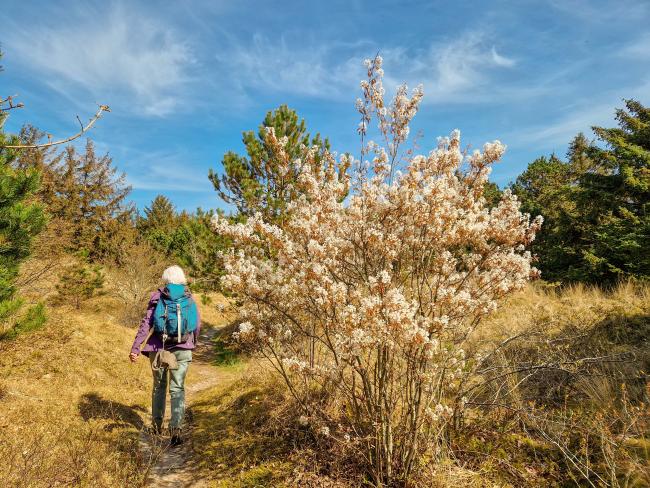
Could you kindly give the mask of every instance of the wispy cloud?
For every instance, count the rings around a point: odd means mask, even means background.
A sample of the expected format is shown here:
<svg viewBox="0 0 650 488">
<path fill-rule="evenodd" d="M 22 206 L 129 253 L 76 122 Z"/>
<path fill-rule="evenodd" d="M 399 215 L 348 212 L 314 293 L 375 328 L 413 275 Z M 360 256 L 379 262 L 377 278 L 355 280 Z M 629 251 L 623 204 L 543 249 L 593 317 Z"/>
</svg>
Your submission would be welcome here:
<svg viewBox="0 0 650 488">
<path fill-rule="evenodd" d="M 645 33 L 640 36 L 626 45 L 621 49 L 619 54 L 623 56 L 639 60 L 645 60 L 650 59 L 650 33 Z"/>
<path fill-rule="evenodd" d="M 80 89 L 102 101 L 117 100 L 121 109 L 150 116 L 164 116 L 174 112 L 180 99 L 178 94 L 189 80 L 187 72 L 193 61 L 192 53 L 188 45 L 179 39 L 168 27 L 151 16 L 145 16 L 120 4 L 108 4 L 105 10 L 97 11 L 80 8 L 73 17 L 57 23 L 56 28 L 35 23 L 12 28 L 3 41 L 38 77 L 50 78 L 49 85 L 67 95 Z"/>
<path fill-rule="evenodd" d="M 624 107 L 623 98 L 634 98 L 642 101 L 650 92 L 650 78 L 642 79 L 637 85 L 631 85 L 599 94 L 596 98 L 589 98 L 566 108 L 564 116 L 548 120 L 542 125 L 530 126 L 521 128 L 509 135 L 504 136 L 504 140 L 508 140 L 513 147 L 521 147 L 527 145 L 547 148 L 566 145 L 579 132 L 583 132 L 590 138 L 592 126 L 615 126 L 615 110 Z"/>
<path fill-rule="evenodd" d="M 566 15 L 581 19 L 583 22 L 611 24 L 613 19 L 639 19 L 646 15 L 650 9 L 648 3 L 644 0 L 618 0 L 614 2 L 607 0 L 548 0 L 549 5 L 556 10 Z"/>
<path fill-rule="evenodd" d="M 256 35 L 247 43 L 232 40 L 223 44 L 216 56 L 219 66 L 237 80 L 237 87 L 240 91 L 253 93 L 260 89 L 335 100 L 349 99 L 355 96 L 359 81 L 364 75 L 362 60 L 379 50 L 385 61 L 387 76 L 385 81 L 387 88 L 392 89 L 404 81 L 411 85 L 423 83 L 426 95 L 425 102 L 432 103 L 446 101 L 476 100 L 485 94 L 492 72 L 514 67 L 517 61 L 499 52 L 487 36 L 478 32 L 470 32 L 451 40 L 432 44 L 423 49 L 410 49 L 392 46 L 377 47 L 375 43 L 368 41 L 360 41 L 353 44 L 334 42 L 311 45 L 281 38 L 274 40 L 262 35 Z"/>
<path fill-rule="evenodd" d="M 564 146 L 576 135 L 581 131 L 590 138 L 590 128 L 595 125 L 606 125 L 612 121 L 617 102 L 613 100 L 609 102 L 604 102 L 574 108 L 564 116 L 539 126 L 533 126 L 518 130 L 514 133 L 503 137 L 514 147 L 519 147 L 526 145 L 549 147 Z"/>
<path fill-rule="evenodd" d="M 513 67 L 516 63 L 514 59 L 508 58 L 499 54 L 494 46 L 493 46 L 491 50 L 492 61 L 498 66 L 507 67 Z"/>
<path fill-rule="evenodd" d="M 224 71 L 229 73 L 237 88 L 244 91 L 259 89 L 325 98 L 340 98 L 344 89 L 357 83 L 362 71 L 362 57 L 356 67 L 347 61 L 340 62 L 335 60 L 350 56 L 345 51 L 356 46 L 348 46 L 335 43 L 323 43 L 316 46 L 311 46 L 289 41 L 283 37 L 273 40 L 260 34 L 255 34 L 249 42 L 233 40 L 224 43 L 215 56 L 218 64 Z"/>
<path fill-rule="evenodd" d="M 386 56 L 392 74 L 391 81 L 395 85 L 401 78 L 411 84 L 422 83 L 425 91 L 425 103 L 456 102 L 471 102 L 482 101 L 493 96 L 495 89 L 492 76 L 496 71 L 514 67 L 517 61 L 498 53 L 494 45 L 486 35 L 480 32 L 470 32 L 448 42 L 432 44 L 425 52 L 408 52 L 402 49 L 388 50 Z"/>
<path fill-rule="evenodd" d="M 187 192 L 208 192 L 212 190 L 212 186 L 207 177 L 207 172 L 188 171 L 188 167 L 195 163 L 191 154 L 186 152 L 166 151 L 152 151 L 146 152 L 133 148 L 120 148 L 129 155 L 127 160 L 123 161 L 122 165 L 126 171 L 128 184 L 137 190 L 175 190 Z"/>
</svg>

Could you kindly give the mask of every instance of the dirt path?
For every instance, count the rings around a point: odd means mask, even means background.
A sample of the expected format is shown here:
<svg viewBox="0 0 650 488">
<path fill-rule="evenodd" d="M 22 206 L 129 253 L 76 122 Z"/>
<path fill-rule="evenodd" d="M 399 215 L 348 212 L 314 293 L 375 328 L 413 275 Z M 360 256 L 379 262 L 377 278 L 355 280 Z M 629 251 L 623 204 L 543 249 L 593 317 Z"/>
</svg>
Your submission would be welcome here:
<svg viewBox="0 0 650 488">
<path fill-rule="evenodd" d="M 224 383 L 232 381 L 236 378 L 232 371 L 226 371 L 213 364 L 214 354 L 212 339 L 219 331 L 220 327 L 216 327 L 205 324 L 201 334 L 199 344 L 194 352 L 186 381 L 186 401 L 187 407 L 186 414 L 187 426 L 184 433 L 185 442 L 180 447 L 171 447 L 167 436 L 161 438 L 153 436 L 143 430 L 140 437 L 140 445 L 144 458 L 152 460 L 152 465 L 146 485 L 158 488 L 171 487 L 179 488 L 200 487 L 205 486 L 197 472 L 193 469 L 192 456 L 192 411 L 191 407 L 194 396 L 199 392 Z M 170 410 L 168 397 L 165 424 L 167 424 Z"/>
</svg>

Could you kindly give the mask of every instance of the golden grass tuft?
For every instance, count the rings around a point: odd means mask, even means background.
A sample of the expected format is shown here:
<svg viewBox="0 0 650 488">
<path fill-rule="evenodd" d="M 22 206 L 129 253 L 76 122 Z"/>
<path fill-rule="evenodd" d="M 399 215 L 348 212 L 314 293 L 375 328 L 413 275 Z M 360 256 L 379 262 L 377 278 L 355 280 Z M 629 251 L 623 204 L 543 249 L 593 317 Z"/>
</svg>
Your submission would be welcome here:
<svg viewBox="0 0 650 488">
<path fill-rule="evenodd" d="M 128 362 L 127 357 L 135 331 L 118 324 L 107 312 L 114 304 L 109 298 L 100 298 L 88 303 L 81 311 L 59 308 L 49 309 L 49 321 L 43 329 L 0 344 L 2 361 L 0 365 L 1 389 L 0 408 L 0 475 L 4 486 L 27 486 L 31 487 L 61 485 L 115 486 L 142 485 L 149 460 L 141 459 L 138 449 L 139 432 L 145 420 L 149 402 L 150 370 L 143 360 L 135 365 Z"/>
</svg>

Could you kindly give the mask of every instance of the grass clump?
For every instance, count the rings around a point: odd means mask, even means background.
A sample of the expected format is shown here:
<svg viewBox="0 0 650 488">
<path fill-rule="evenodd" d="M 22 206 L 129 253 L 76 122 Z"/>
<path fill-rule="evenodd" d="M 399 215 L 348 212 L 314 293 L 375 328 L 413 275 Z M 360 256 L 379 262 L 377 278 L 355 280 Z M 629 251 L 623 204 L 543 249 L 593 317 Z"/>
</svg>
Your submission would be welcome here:
<svg viewBox="0 0 650 488">
<path fill-rule="evenodd" d="M 149 403 L 150 375 L 148 364 L 131 365 L 126 358 L 133 336 L 133 330 L 121 326 L 104 312 L 114 306 L 107 297 L 88 302 L 86 307 L 78 311 L 56 308 L 50 309 L 48 324 L 28 335 L 19 335 L 10 343 L 0 344 L 2 350 L 0 400 L 0 474 L 4 486 L 27 487 L 56 486 L 142 486 L 151 461 L 140 456 L 138 441 Z"/>
<path fill-rule="evenodd" d="M 271 429 L 271 412 L 283 401 L 280 390 L 255 378 L 248 377 L 225 386 L 220 386 L 202 393 L 193 404 L 193 444 L 200 469 L 217 482 L 216 486 L 227 487 L 280 486 L 288 479 L 293 467 L 289 459 L 293 447 L 289 440 Z"/>
</svg>

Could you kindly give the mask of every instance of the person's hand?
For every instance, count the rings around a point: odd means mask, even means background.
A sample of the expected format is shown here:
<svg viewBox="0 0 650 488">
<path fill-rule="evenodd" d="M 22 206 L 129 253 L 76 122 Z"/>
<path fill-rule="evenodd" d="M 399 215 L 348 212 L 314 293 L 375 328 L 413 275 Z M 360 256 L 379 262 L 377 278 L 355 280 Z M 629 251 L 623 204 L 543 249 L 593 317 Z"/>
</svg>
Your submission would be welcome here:
<svg viewBox="0 0 650 488">
<path fill-rule="evenodd" d="M 132 352 L 129 354 L 129 358 L 131 362 L 135 362 L 137 359 L 139 355 L 138 353 Z"/>
</svg>

